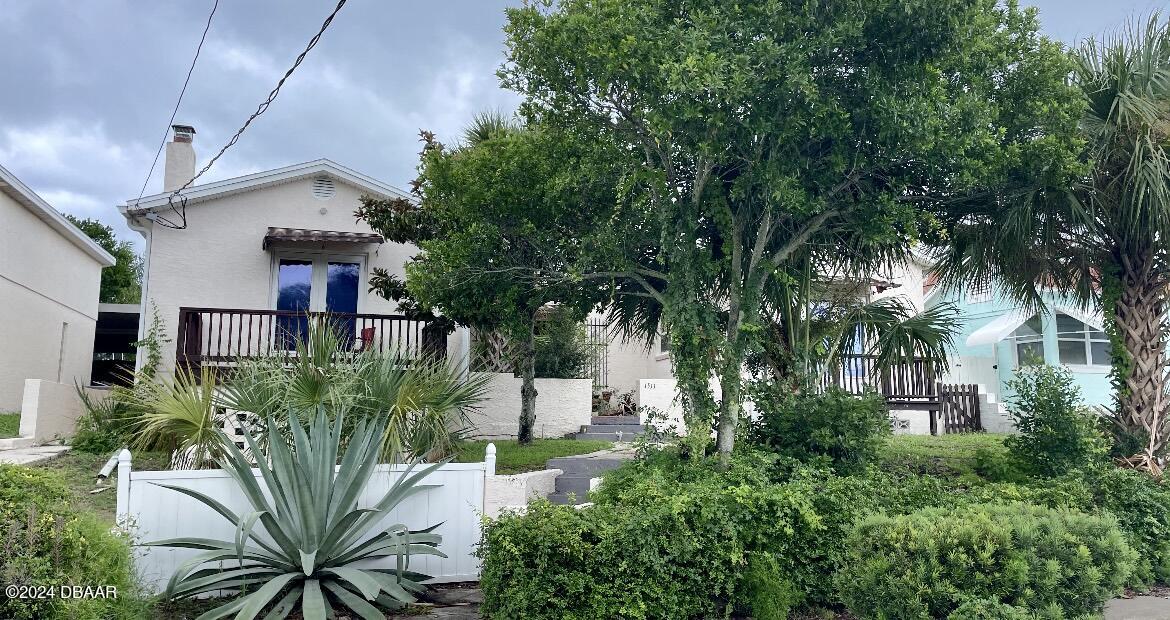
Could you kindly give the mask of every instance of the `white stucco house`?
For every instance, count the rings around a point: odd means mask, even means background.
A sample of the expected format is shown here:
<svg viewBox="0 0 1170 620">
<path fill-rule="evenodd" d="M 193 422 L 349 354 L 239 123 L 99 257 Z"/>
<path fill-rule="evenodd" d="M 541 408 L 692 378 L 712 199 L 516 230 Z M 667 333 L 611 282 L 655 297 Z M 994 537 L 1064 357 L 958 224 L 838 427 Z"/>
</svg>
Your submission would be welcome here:
<svg viewBox="0 0 1170 620">
<path fill-rule="evenodd" d="M 146 239 L 139 336 L 146 337 L 155 309 L 162 323 L 162 374 L 172 373 L 179 364 L 190 368 L 232 364 L 236 359 L 289 348 L 293 335 L 306 328 L 306 314 L 327 313 L 343 326 L 343 335 L 353 347 L 412 352 L 443 352 L 450 361 L 467 369 L 471 336 L 465 328 L 450 334 L 399 314 L 396 304 L 369 291 L 370 275 L 376 267 L 403 278 L 406 261 L 418 250 L 412 246 L 389 242 L 354 215 L 362 196 L 408 197 L 402 190 L 329 160 L 321 159 L 184 189 L 179 200 L 171 194 L 195 175 L 194 128 L 177 124 L 173 140 L 167 144 L 162 192 L 118 205 L 129 226 Z M 541 381 L 537 436 L 560 437 L 589 423 L 591 386 L 589 379 Z M 519 380 L 509 375 L 495 377 L 480 412 L 473 416 L 477 436 L 504 437 L 516 434 L 519 406 Z"/>
<path fill-rule="evenodd" d="M 102 268 L 115 265 L 115 259 L 5 168 L 0 165 L 0 411 L 20 410 L 27 378 L 69 385 L 89 385 Z"/>
</svg>

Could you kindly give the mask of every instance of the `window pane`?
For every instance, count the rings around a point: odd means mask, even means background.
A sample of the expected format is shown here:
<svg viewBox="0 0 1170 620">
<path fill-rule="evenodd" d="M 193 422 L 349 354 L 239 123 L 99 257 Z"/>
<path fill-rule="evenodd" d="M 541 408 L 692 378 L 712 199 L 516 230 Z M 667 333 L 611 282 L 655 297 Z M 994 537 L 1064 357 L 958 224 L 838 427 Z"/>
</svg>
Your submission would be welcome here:
<svg viewBox="0 0 1170 620">
<path fill-rule="evenodd" d="M 329 262 L 327 267 L 326 310 L 332 312 L 353 313 L 357 312 L 357 306 L 359 287 L 359 264 L 351 263 Z"/>
<path fill-rule="evenodd" d="M 308 311 L 311 293 L 312 267 L 312 262 L 304 260 L 282 259 L 279 261 L 277 310 L 296 311 Z"/>
<path fill-rule="evenodd" d="M 1087 328 L 1086 324 L 1075 318 L 1065 314 L 1058 313 L 1056 316 L 1056 321 L 1058 333 L 1064 334 L 1071 333 L 1077 333 L 1084 332 Z"/>
<path fill-rule="evenodd" d="M 359 290 L 359 263 L 329 262 L 327 266 L 326 311 L 330 313 L 356 313 Z M 341 318 L 333 317 L 332 322 L 337 331 L 340 345 L 347 350 L 351 348 L 354 342 L 357 327 L 355 318 L 351 317 Z"/>
<path fill-rule="evenodd" d="M 1038 315 L 1035 315 L 1014 331 L 1013 336 L 1018 338 L 1037 337 L 1041 335 L 1043 330 L 1041 319 Z"/>
<path fill-rule="evenodd" d="M 1107 365 L 1111 364 L 1110 353 L 1110 342 L 1105 342 L 1093 341 L 1091 345 L 1092 364 L 1099 365 Z"/>
<path fill-rule="evenodd" d="M 1102 331 L 1091 328 L 1089 328 L 1089 338 L 1096 340 L 1108 340 L 1107 334 Z"/>
<path fill-rule="evenodd" d="M 1061 363 L 1083 365 L 1087 363 L 1086 357 L 1085 340 L 1081 339 L 1075 340 L 1060 339 L 1059 342 L 1059 358 Z"/>
<path fill-rule="evenodd" d="M 1044 353 L 1043 342 L 1036 341 L 1030 342 L 1021 342 L 1017 343 L 1017 358 L 1020 365 L 1038 365 L 1044 363 Z"/>
<path fill-rule="evenodd" d="M 307 260 L 280 259 L 278 266 L 278 285 L 276 309 L 301 313 L 307 312 L 310 307 L 312 272 L 312 262 Z M 308 329 L 307 316 L 278 316 L 275 335 L 277 348 L 289 350 L 295 348 L 295 342 L 305 337 Z"/>
</svg>

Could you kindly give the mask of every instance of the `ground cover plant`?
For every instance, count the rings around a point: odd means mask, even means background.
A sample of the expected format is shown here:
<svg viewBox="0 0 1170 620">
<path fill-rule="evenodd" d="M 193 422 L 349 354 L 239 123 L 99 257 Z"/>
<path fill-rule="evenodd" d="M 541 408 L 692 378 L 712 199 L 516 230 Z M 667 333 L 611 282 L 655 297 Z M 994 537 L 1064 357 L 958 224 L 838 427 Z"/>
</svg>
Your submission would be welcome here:
<svg viewBox="0 0 1170 620">
<path fill-rule="evenodd" d="M 20 416 L 19 412 L 0 412 L 0 438 L 6 438 L 17 437 L 19 433 L 19 426 Z"/>
<path fill-rule="evenodd" d="M 63 584 L 99 584 L 116 587 L 118 598 L 77 598 L 21 596 L 0 596 L 0 617 L 16 620 L 43 620 L 74 618 L 89 620 L 147 617 L 148 603 L 140 595 L 133 571 L 129 538 L 111 529 L 111 523 L 89 513 L 76 504 L 68 484 L 58 473 L 43 469 L 0 464 L 0 578 L 6 585 L 21 588 L 56 588 Z"/>
<path fill-rule="evenodd" d="M 462 441 L 456 445 L 455 462 L 483 462 L 487 445 L 493 442 L 496 446 L 496 474 L 515 474 L 543 470 L 547 461 L 552 458 L 580 455 L 611 448 L 613 443 L 601 440 L 547 439 L 534 439 L 529 446 L 513 442 L 484 440 Z"/>
</svg>

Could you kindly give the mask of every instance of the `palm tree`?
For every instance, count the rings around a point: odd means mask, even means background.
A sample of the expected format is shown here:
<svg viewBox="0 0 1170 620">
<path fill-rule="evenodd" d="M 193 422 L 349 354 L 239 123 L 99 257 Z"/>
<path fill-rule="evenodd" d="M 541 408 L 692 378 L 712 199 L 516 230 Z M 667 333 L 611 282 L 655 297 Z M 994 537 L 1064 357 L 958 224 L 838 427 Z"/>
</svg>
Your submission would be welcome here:
<svg viewBox="0 0 1170 620">
<path fill-rule="evenodd" d="M 1116 392 L 1115 422 L 1129 435 L 1141 438 L 1139 452 L 1127 460 L 1132 465 L 1158 473 L 1167 442 L 1166 348 L 1167 290 L 1170 280 L 1170 160 L 1167 149 L 1170 134 L 1170 29 L 1156 13 L 1143 26 L 1133 25 L 1117 33 L 1083 43 L 1072 55 L 1071 86 L 1079 90 L 1084 111 L 1077 128 L 1084 147 L 1073 173 L 1048 180 L 1044 185 L 979 205 L 957 204 L 943 218 L 949 222 L 950 244 L 943 251 L 939 273 L 945 285 L 995 280 L 1022 305 L 1034 309 L 1042 306 L 1041 291 L 1051 289 L 1087 305 L 1101 303 L 1113 345 L 1113 381 Z"/>
</svg>

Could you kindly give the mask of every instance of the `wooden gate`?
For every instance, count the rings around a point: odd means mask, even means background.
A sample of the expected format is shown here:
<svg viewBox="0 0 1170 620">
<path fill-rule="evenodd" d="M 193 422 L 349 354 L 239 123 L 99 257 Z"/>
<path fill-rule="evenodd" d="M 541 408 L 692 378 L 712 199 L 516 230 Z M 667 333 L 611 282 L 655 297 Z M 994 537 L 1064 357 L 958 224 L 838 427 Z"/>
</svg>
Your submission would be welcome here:
<svg viewBox="0 0 1170 620">
<path fill-rule="evenodd" d="M 939 383 L 937 391 L 940 402 L 939 416 L 943 419 L 943 434 L 975 432 L 982 430 L 980 415 L 980 402 L 978 384 L 945 384 Z M 931 434 L 937 434 L 937 424 L 932 415 L 931 424 Z"/>
</svg>

